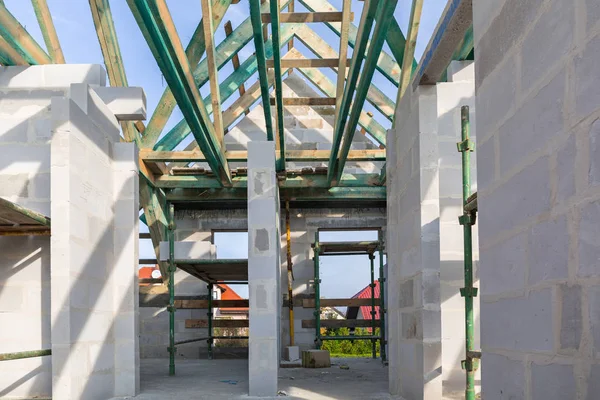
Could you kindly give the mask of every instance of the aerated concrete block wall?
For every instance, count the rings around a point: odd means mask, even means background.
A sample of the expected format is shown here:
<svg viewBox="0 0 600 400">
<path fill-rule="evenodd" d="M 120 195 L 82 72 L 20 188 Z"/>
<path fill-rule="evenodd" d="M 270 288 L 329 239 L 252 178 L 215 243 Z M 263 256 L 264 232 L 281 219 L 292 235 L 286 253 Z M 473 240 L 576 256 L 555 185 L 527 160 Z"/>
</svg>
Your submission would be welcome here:
<svg viewBox="0 0 600 400">
<path fill-rule="evenodd" d="M 0 196 L 6 199 L 49 216 L 51 195 L 50 184 L 50 142 L 52 135 L 51 97 L 67 95 L 71 84 L 83 82 L 95 86 L 104 85 L 106 81 L 105 73 L 99 65 L 48 65 L 29 67 L 0 67 L 0 166 Z M 50 280 L 50 236 L 39 237 L 0 237 L 0 327 L 0 353 L 47 349 L 51 349 Z M 40 357 L 0 363 L 0 398 L 17 398 L 48 397 L 52 396 L 52 357 Z"/>
<path fill-rule="evenodd" d="M 593 0 L 538 0 L 534 1 L 506 0 L 496 1 L 474 0 L 478 144 L 478 163 L 481 302 L 482 387 L 484 399 L 596 399 L 600 397 L 600 241 L 600 163 L 600 73 L 600 4 Z"/>
<path fill-rule="evenodd" d="M 53 398 L 66 398 L 106 399 L 116 396 L 131 396 L 137 394 L 139 387 L 139 367 L 137 309 L 138 212 L 139 208 L 137 180 L 137 151 L 134 144 L 120 143 L 120 127 L 115 117 L 94 91 L 86 84 L 71 85 L 68 97 L 56 97 L 52 99 L 51 183 L 52 197 L 51 206 L 52 228 L 51 251 L 51 319 Z"/>
<path fill-rule="evenodd" d="M 398 116 L 396 129 L 388 131 L 387 139 L 388 149 L 387 195 L 388 221 L 387 240 L 388 262 L 389 384 L 390 392 L 412 400 L 441 398 L 442 392 L 441 364 L 442 360 L 440 294 L 440 269 L 439 184 L 437 104 L 436 87 L 420 87 L 413 93 L 408 91 L 395 111 Z"/>
</svg>

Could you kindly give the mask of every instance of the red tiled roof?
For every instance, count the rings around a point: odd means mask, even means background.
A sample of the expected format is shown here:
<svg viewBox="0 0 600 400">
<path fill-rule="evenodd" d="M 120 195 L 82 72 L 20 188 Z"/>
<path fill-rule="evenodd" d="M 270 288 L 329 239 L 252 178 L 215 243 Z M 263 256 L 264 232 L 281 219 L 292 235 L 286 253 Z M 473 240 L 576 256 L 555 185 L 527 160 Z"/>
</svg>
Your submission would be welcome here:
<svg viewBox="0 0 600 400">
<path fill-rule="evenodd" d="M 367 286 L 352 297 L 352 298 L 369 299 L 371 298 L 371 288 L 369 284 Z M 364 319 L 371 319 L 371 306 L 360 306 L 359 311 Z M 375 281 L 375 289 L 374 294 L 376 299 L 378 299 L 380 295 L 380 288 L 379 281 Z M 379 320 L 380 316 L 380 307 L 376 305 L 375 310 L 375 319 Z"/>
<path fill-rule="evenodd" d="M 243 298 L 238 295 L 231 287 L 225 284 L 217 284 L 218 287 L 221 288 L 221 300 L 243 300 Z M 249 308 L 247 307 L 221 307 L 220 310 L 225 313 L 230 312 L 236 313 L 243 312 L 248 312 Z"/>
</svg>

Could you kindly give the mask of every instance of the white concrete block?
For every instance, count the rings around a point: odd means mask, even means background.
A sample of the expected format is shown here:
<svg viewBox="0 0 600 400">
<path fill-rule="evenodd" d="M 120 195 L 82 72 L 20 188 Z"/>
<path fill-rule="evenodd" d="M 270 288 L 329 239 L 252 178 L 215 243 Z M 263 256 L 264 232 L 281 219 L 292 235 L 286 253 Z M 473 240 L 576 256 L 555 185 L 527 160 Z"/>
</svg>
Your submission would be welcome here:
<svg viewBox="0 0 600 400">
<path fill-rule="evenodd" d="M 144 90 L 139 87 L 98 87 L 93 89 L 115 116 L 118 121 L 137 121 L 146 119 L 146 98 Z"/>
<path fill-rule="evenodd" d="M 473 61 L 452 61 L 449 65 L 447 74 L 448 78 L 448 82 L 472 81 L 474 84 L 475 76 L 475 65 Z"/>
<path fill-rule="evenodd" d="M 174 244 L 174 249 L 175 259 L 188 259 L 192 260 L 197 259 L 212 259 L 214 254 L 213 245 L 209 242 L 187 241 L 176 241 Z M 169 242 L 165 241 L 160 242 L 160 261 L 167 261 L 169 258 Z"/>
</svg>

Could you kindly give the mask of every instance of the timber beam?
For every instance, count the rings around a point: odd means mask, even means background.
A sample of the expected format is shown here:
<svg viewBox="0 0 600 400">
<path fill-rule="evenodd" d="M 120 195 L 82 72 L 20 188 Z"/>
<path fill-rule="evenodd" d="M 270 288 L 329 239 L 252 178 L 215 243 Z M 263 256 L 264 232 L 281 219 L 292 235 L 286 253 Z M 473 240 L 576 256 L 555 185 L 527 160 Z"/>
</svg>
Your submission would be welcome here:
<svg viewBox="0 0 600 400">
<path fill-rule="evenodd" d="M 280 13 L 280 23 L 312 23 L 335 22 L 343 22 L 343 12 L 289 12 L 289 13 Z M 263 13 L 261 17 L 263 23 L 271 23 L 272 19 L 271 14 Z M 351 21 L 354 17 L 353 12 L 350 16 Z"/>
<path fill-rule="evenodd" d="M 46 0 L 32 0 L 32 4 L 46 45 L 49 55 L 53 63 L 64 64 L 65 60 L 51 15 L 48 5 Z"/>
<path fill-rule="evenodd" d="M 285 162 L 285 138 L 284 125 L 283 104 L 282 100 L 283 96 L 282 69 L 283 66 L 281 56 L 281 46 L 280 33 L 281 29 L 279 16 L 280 14 L 279 0 L 271 0 L 270 5 L 271 25 L 273 49 L 273 63 L 276 109 L 276 129 L 277 133 L 276 142 L 276 171 L 279 172 L 285 171 L 286 167 Z M 264 102 L 264 108 L 268 108 L 269 103 Z M 261 89 L 264 83 L 261 79 Z M 293 60 L 285 60 L 288 61 L 295 61 Z"/>
<path fill-rule="evenodd" d="M 8 44 L 12 48 L 30 65 L 46 64 L 50 64 L 52 60 L 27 31 L 8 10 L 3 3 L 0 3 L 0 35 Z"/>
<path fill-rule="evenodd" d="M 298 97 L 296 98 L 283 98 L 283 105 L 288 106 L 336 106 L 336 97 Z M 270 104 L 273 105 L 275 104 L 275 98 L 270 98 Z"/>
<path fill-rule="evenodd" d="M 222 185 L 227 186 L 231 185 L 231 175 L 224 153 L 224 148 L 220 144 L 210 120 L 205 106 L 193 77 L 190 65 L 179 38 L 165 0 L 128 0 L 129 5 L 142 31 L 167 82 L 173 91 L 174 96 L 202 151 L 208 159 L 208 163 Z"/>
<path fill-rule="evenodd" d="M 281 67 L 294 68 L 331 68 L 338 67 L 339 62 L 340 62 L 338 58 L 328 58 L 310 59 L 302 58 L 304 59 L 299 59 L 281 60 Z M 267 62 L 267 68 L 273 68 L 275 60 L 269 59 Z M 343 66 L 349 66 L 352 59 L 347 59 Z"/>
</svg>

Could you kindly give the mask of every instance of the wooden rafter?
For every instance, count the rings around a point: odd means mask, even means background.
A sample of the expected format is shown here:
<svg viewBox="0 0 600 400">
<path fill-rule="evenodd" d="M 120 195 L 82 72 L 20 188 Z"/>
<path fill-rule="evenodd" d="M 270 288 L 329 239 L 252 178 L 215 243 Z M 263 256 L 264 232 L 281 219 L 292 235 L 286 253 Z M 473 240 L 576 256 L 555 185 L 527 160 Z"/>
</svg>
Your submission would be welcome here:
<svg viewBox="0 0 600 400">
<path fill-rule="evenodd" d="M 153 147 L 156 143 L 176 105 L 176 102 L 170 87 L 167 87 L 163 93 L 152 116 L 144 133 L 142 143 L 143 147 Z M 203 20 L 201 20 L 191 38 L 186 49 L 186 55 L 188 58 L 190 65 L 197 66 L 205 50 L 205 40 L 203 26 Z M 213 28 L 217 30 L 232 0 L 212 0 L 213 22 Z"/>
<path fill-rule="evenodd" d="M 284 126 L 283 105 L 282 70 L 281 47 L 280 32 L 281 28 L 280 23 L 280 11 L 279 0 L 271 0 L 270 7 L 272 39 L 273 47 L 273 65 L 274 75 L 275 97 L 276 102 L 275 112 L 277 133 L 276 140 L 276 148 L 277 152 L 276 161 L 276 171 L 280 172 L 285 170 L 285 139 Z M 268 108 L 269 105 L 265 103 L 263 108 Z"/>
<path fill-rule="evenodd" d="M 108 0 L 89 0 L 91 12 L 93 19 L 108 75 L 109 79 L 111 85 L 117 87 L 127 87 L 128 83 L 118 40 Z M 139 142 L 139 134 L 132 122 L 124 122 L 120 124 L 126 141 L 130 142 L 134 141 Z"/>
<path fill-rule="evenodd" d="M 16 50 L 0 35 L 0 64 L 5 65 L 29 65 L 29 62 Z"/>
<path fill-rule="evenodd" d="M 343 5 L 343 9 L 341 18 L 340 41 L 340 47 L 339 45 L 337 72 L 338 73 L 335 97 L 336 97 L 336 107 L 334 120 L 337 120 L 340 107 L 342 103 L 344 92 L 344 86 L 346 74 L 348 42 L 349 30 L 350 23 L 352 19 L 351 14 L 351 0 L 344 0 Z"/>
<path fill-rule="evenodd" d="M 215 47 L 213 33 L 215 30 L 213 23 L 213 18 L 211 6 L 211 0 L 201 0 L 203 17 L 202 19 L 204 31 L 206 51 L 207 67 L 209 75 L 209 81 L 213 114 L 213 119 L 214 129 L 221 147 L 224 147 L 223 139 L 224 133 L 223 118 L 221 110 L 221 104 L 218 75 L 218 68 L 216 62 Z"/>
<path fill-rule="evenodd" d="M 412 4 L 406 45 L 404 49 L 403 64 L 401 75 L 400 84 L 397 95 L 396 104 L 399 104 L 410 82 L 412 75 L 412 60 L 414 59 L 414 55 L 422 11 L 423 4 L 423 0 L 413 0 Z"/>
<path fill-rule="evenodd" d="M 330 169 L 328 172 L 328 182 L 337 184 L 342 179 L 343 171 L 354 135 L 367 94 L 369 86 L 371 85 L 377 62 L 383 47 L 387 30 L 392 20 L 396 6 L 398 0 L 382 0 L 377 9 L 377 13 L 375 18 L 377 22 L 373 31 L 372 39 L 365 60 L 365 64 L 360 76 L 360 82 L 356 90 L 356 93 L 342 141 L 341 147 L 336 162 L 330 164 Z M 410 71 L 410 58 L 408 68 Z"/>
<path fill-rule="evenodd" d="M 314 53 L 320 57 L 336 57 L 338 53 L 312 29 L 308 26 L 304 25 L 299 28 L 296 34 L 300 41 Z M 367 96 L 367 100 L 380 112 L 389 120 L 392 121 L 394 116 L 395 108 L 394 102 L 390 99 L 374 85 L 370 85 Z"/>
<path fill-rule="evenodd" d="M 49 55 L 53 63 L 64 64 L 65 60 L 51 15 L 46 0 L 32 0 L 32 4 L 46 45 Z"/>
<path fill-rule="evenodd" d="M 221 184 L 227 186 L 231 184 L 231 174 L 224 155 L 224 150 L 217 138 L 192 73 L 190 65 L 173 23 L 169 10 L 164 0 L 128 0 L 129 5 L 153 53 L 166 80 L 171 87 L 176 100 L 197 141 L 207 158 L 212 170 L 218 177 Z"/>
<path fill-rule="evenodd" d="M 8 10 L 3 3 L 0 3 L 0 36 L 30 65 L 43 64 L 48 64 L 52 62 L 50 58 L 33 38 Z"/>
<path fill-rule="evenodd" d="M 337 58 L 326 58 L 310 59 L 302 58 L 304 59 L 291 60 L 281 60 L 281 66 L 289 68 L 329 68 L 338 67 L 339 64 L 343 64 L 345 68 L 348 64 L 349 66 L 350 60 L 342 60 L 342 62 Z M 267 68 L 273 68 L 275 60 L 270 58 L 267 62 Z"/>
<path fill-rule="evenodd" d="M 240 64 L 239 55 L 236 53 L 232 58 L 232 63 L 234 71 L 236 71 L 240 68 Z M 231 21 L 227 21 L 224 26 L 226 37 L 228 37 L 232 34 L 233 30 L 232 26 Z M 243 96 L 245 92 L 245 84 L 241 83 L 238 89 L 239 95 Z"/>
<path fill-rule="evenodd" d="M 335 169 L 337 165 L 338 154 L 344 133 L 346 120 L 349 112 L 353 95 L 360 75 L 362 62 L 364 58 L 369 36 L 374 22 L 375 14 L 377 7 L 377 1 L 373 0 L 365 0 L 357 35 L 357 44 L 354 50 L 351 64 L 346 85 L 344 89 L 343 97 L 334 124 L 334 128 L 332 146 L 332 150 L 329 163 L 328 176 L 329 181 L 332 182 L 337 173 Z"/>
</svg>

